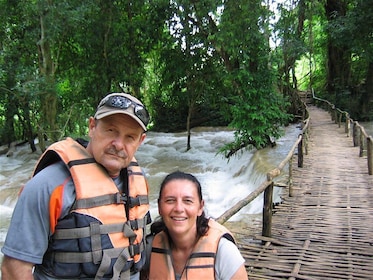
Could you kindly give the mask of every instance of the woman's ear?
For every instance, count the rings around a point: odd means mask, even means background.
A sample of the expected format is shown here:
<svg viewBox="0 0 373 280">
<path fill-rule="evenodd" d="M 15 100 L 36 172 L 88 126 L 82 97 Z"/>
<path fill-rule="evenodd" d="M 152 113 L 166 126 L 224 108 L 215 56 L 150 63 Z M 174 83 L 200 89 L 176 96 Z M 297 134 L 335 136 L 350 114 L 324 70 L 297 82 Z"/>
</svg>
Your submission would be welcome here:
<svg viewBox="0 0 373 280">
<path fill-rule="evenodd" d="M 201 200 L 200 207 L 198 214 L 198 216 L 201 216 L 203 212 L 204 206 L 204 200 Z"/>
</svg>

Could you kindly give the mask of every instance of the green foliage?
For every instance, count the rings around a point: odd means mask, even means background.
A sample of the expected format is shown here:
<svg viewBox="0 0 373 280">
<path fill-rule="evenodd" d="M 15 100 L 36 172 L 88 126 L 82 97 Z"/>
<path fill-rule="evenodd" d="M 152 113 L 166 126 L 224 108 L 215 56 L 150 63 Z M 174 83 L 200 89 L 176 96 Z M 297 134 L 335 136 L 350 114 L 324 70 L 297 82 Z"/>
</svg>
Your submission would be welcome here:
<svg viewBox="0 0 373 280">
<path fill-rule="evenodd" d="M 59 138 L 71 134 L 86 133 L 87 117 L 93 114 L 97 102 L 109 91 L 120 91 L 124 88 L 136 95 L 140 95 L 139 89 L 143 82 L 144 68 L 147 53 L 158 40 L 163 30 L 164 21 L 162 16 L 165 12 L 164 5 L 167 1 L 158 1 L 151 6 L 147 1 L 108 1 L 43 1 L 24 1 L 20 3 L 13 1 L 1 1 L 2 12 L 7 11 L 1 19 L 1 27 L 2 50 L 0 54 L 1 68 L 1 92 L 0 103 L 6 109 L 3 134 L 6 138 L 0 138 L 1 143 L 33 137 L 25 132 L 31 127 L 33 135 L 42 128 L 46 116 L 42 114 L 46 88 L 46 77 L 43 77 L 38 64 L 43 59 L 37 49 L 40 38 L 40 15 L 43 15 L 44 26 L 54 65 L 52 70 L 53 82 L 50 86 L 56 94 L 57 127 Z M 159 17 L 155 16 L 159 11 Z"/>
<path fill-rule="evenodd" d="M 328 94 L 327 99 L 334 100 L 336 105 L 350 112 L 351 116 L 356 119 L 365 120 L 372 119 L 373 113 L 372 106 L 369 106 L 373 99 L 373 55 L 373 36 L 372 32 L 373 20 L 373 6 L 371 1 L 351 1 L 344 2 L 340 0 L 335 7 L 343 11 L 333 13 L 329 20 L 326 30 L 328 34 L 329 45 L 334 47 L 333 52 L 329 52 L 328 58 L 328 62 L 332 61 L 334 68 L 328 73 L 333 78 L 327 80 L 328 86 Z M 334 76 L 329 73 L 336 73 Z"/>
<path fill-rule="evenodd" d="M 188 0 L 86 1 L 69 0 L 63 1 L 28 0 L 20 2 L 2 0 L 0 4 L 0 117 L 0 143 L 7 143 L 15 140 L 29 139 L 42 130 L 48 134 L 45 111 L 56 109 L 56 133 L 59 138 L 69 135 L 83 136 L 87 131 L 88 117 L 93 114 L 97 103 L 107 92 L 126 90 L 143 100 L 151 113 L 151 130 L 176 131 L 199 125 L 228 125 L 235 129 L 235 140 L 221 150 L 228 157 L 243 148 L 261 148 L 272 144 L 282 133 L 282 127 L 290 121 L 289 109 L 297 105 L 291 95 L 300 87 L 304 88 L 315 87 L 318 92 L 326 92 L 329 56 L 328 44 L 346 47 L 350 54 L 351 72 L 348 91 L 331 96 L 347 106 L 353 104 L 347 100 L 353 96 L 359 97 L 355 104 L 356 111 L 371 98 L 361 92 L 368 92 L 369 81 L 368 70 L 372 62 L 373 53 L 371 28 L 373 13 L 370 1 L 349 0 L 347 14 L 332 22 L 327 22 L 323 3 L 312 1 L 284 1 L 275 12 L 281 16 L 276 25 L 270 24 L 273 13 L 259 0 L 210 0 L 192 1 Z M 50 53 L 53 69 L 45 69 L 41 52 L 41 19 L 48 44 L 43 45 Z M 46 109 L 46 97 L 52 92 L 56 100 L 55 107 Z M 269 38 L 274 31 L 279 42 L 274 50 L 270 49 Z M 50 76 L 44 74 L 45 70 L 50 70 Z"/>
<path fill-rule="evenodd" d="M 246 71 L 242 71 L 241 80 L 249 81 L 244 91 L 233 97 L 231 102 L 235 105 L 230 105 L 230 112 L 232 116 L 232 120 L 230 126 L 235 129 L 235 141 L 221 149 L 227 158 L 234 154 L 242 148 L 252 149 L 253 148 L 260 149 L 273 144 L 273 141 L 283 135 L 283 126 L 288 124 L 290 120 L 290 115 L 286 114 L 288 105 L 282 95 L 276 92 L 271 83 L 273 80 L 268 72 L 266 76 L 254 73 L 250 74 Z"/>
</svg>

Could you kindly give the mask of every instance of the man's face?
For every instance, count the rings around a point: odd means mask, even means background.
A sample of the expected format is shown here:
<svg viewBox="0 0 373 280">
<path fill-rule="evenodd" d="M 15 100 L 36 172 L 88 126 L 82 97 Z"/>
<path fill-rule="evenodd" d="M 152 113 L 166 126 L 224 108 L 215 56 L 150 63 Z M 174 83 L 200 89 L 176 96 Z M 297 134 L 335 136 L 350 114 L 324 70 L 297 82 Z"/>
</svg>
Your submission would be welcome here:
<svg viewBox="0 0 373 280">
<path fill-rule="evenodd" d="M 102 118 L 99 120 L 95 120 L 92 116 L 89 121 L 89 133 L 90 141 L 87 147 L 88 152 L 90 152 L 98 163 L 105 167 L 111 177 L 115 177 L 119 175 L 120 170 L 128 166 L 138 148 L 145 139 L 146 135 L 141 127 L 134 119 L 127 115 L 123 114 L 116 114 Z"/>
</svg>

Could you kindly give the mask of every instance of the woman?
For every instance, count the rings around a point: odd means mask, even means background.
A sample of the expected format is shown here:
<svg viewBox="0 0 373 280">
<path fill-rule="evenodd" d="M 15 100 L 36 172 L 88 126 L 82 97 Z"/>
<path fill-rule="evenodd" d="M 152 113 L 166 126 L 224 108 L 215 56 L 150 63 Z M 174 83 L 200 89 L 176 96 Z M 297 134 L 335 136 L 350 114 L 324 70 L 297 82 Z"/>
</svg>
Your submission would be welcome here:
<svg viewBox="0 0 373 280">
<path fill-rule="evenodd" d="M 204 211 L 204 202 L 200 183 L 193 175 L 177 171 L 166 176 L 161 185 L 158 201 L 158 210 L 161 218 L 152 225 L 152 233 L 156 233 L 153 242 L 150 263 L 149 279 L 241 279 L 248 279 L 244 264 L 244 260 L 235 244 L 232 236 L 227 229 L 213 220 L 206 217 Z"/>
</svg>

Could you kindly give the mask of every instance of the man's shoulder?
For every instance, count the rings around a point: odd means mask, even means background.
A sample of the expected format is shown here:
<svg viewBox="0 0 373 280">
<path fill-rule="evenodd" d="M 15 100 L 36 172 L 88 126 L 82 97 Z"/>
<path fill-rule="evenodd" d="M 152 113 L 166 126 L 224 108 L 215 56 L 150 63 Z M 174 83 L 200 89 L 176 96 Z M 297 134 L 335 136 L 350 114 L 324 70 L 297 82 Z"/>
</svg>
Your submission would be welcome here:
<svg viewBox="0 0 373 280">
<path fill-rule="evenodd" d="M 64 162 L 61 160 L 62 161 L 58 161 L 49 165 L 44 168 L 33 177 L 38 177 L 38 176 L 42 177 L 46 175 L 51 176 L 51 175 L 60 176 L 67 177 L 65 176 L 70 174 L 68 169 Z"/>
<path fill-rule="evenodd" d="M 41 188 L 42 186 L 47 187 L 52 189 L 68 181 L 67 179 L 71 177 L 68 169 L 62 161 L 57 162 L 52 164 L 46 167 L 39 172 L 26 183 L 25 188 Z"/>
</svg>

